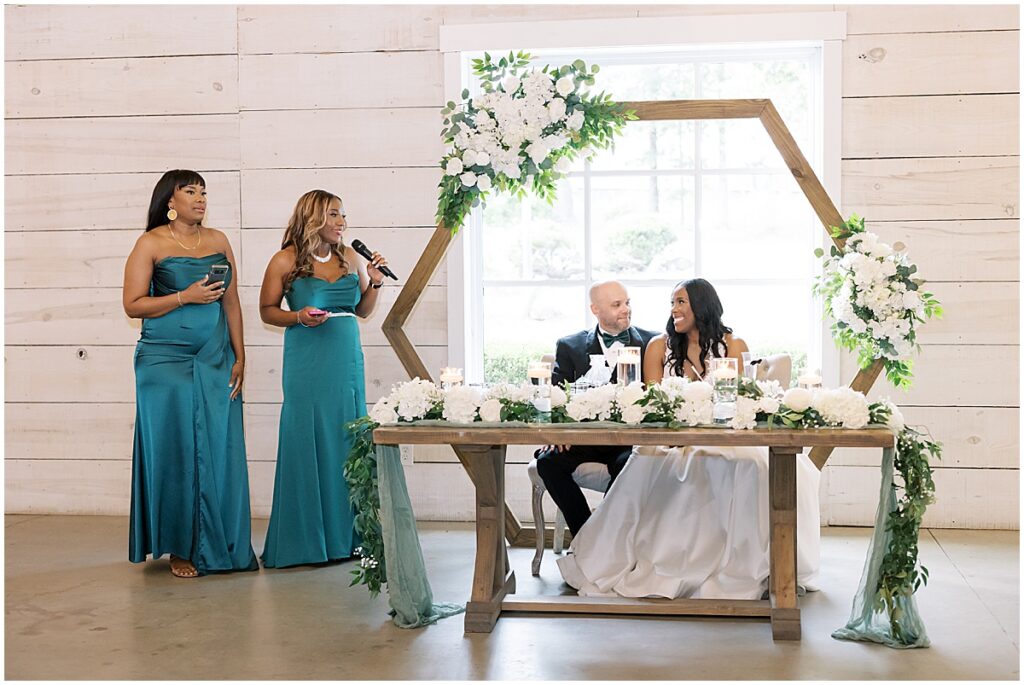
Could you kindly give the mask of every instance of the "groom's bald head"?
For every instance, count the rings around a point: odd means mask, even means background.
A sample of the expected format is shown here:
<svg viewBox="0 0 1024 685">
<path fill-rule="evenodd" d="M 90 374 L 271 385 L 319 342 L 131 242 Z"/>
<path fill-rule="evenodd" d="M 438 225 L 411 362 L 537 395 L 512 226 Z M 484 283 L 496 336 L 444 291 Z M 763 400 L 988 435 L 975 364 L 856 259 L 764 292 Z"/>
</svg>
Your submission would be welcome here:
<svg viewBox="0 0 1024 685">
<path fill-rule="evenodd" d="M 617 281 L 596 282 L 590 289 L 589 296 L 591 309 L 598 321 L 600 327 L 608 333 L 617 334 L 629 328 L 631 323 L 631 307 L 629 297 L 625 287 Z"/>
</svg>

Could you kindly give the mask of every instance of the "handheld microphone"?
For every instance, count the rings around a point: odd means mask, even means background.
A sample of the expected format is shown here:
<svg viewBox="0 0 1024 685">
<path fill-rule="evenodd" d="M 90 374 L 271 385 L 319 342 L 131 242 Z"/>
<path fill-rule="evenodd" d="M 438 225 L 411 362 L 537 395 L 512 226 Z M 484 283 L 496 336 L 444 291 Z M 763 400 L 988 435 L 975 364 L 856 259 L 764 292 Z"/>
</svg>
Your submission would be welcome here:
<svg viewBox="0 0 1024 685">
<path fill-rule="evenodd" d="M 372 252 L 359 240 L 357 239 L 352 241 L 351 246 L 356 252 L 368 260 L 373 260 Z M 378 268 L 384 275 L 397 281 L 398 277 L 386 266 L 382 266 Z"/>
</svg>

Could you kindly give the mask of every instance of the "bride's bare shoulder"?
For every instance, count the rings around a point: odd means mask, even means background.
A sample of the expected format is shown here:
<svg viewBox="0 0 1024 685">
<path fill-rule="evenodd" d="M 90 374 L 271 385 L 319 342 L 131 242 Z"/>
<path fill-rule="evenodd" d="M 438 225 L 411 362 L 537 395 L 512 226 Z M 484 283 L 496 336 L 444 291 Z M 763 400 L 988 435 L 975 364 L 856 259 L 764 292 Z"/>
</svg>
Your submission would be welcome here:
<svg viewBox="0 0 1024 685">
<path fill-rule="evenodd" d="M 664 350 L 666 343 L 667 336 L 664 332 L 651 338 L 648 343 L 646 349 L 647 351 L 654 350 Z"/>
</svg>

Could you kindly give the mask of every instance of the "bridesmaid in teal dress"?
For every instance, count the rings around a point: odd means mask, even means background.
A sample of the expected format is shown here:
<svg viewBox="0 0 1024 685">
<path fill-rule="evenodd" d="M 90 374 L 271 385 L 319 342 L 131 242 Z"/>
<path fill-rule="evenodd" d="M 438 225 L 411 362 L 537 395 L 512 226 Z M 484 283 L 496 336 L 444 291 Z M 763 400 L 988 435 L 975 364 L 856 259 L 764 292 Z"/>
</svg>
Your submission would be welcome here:
<svg viewBox="0 0 1024 685">
<path fill-rule="evenodd" d="M 341 198 L 320 189 L 305 193 L 297 203 L 284 235 L 282 249 L 272 257 L 265 273 L 260 299 L 260 311 L 263 322 L 285 328 L 282 374 L 283 395 L 272 511 L 262 558 L 265 567 L 276 568 L 349 559 L 360 542 L 354 530 L 354 514 L 342 469 L 352 444 L 344 425 L 366 414 L 363 361 L 357 318 L 373 313 L 384 276 L 378 268 L 388 264 L 377 252 L 368 264 L 341 241 L 347 225 Z M 289 310 L 281 309 L 282 299 L 287 299 Z"/>
<path fill-rule="evenodd" d="M 224 233 L 201 225 L 206 212 L 206 194 L 204 178 L 193 171 L 177 170 L 166 172 L 154 188 L 146 230 L 127 259 L 122 303 L 127 316 L 144 320 L 135 356 L 137 414 L 135 425 L 128 559 L 136 563 L 170 554 L 171 573 L 187 579 L 213 572 L 259 569 L 251 544 L 249 493 L 240 392 L 245 361 L 234 255 Z M 211 265 L 228 265 L 225 281 L 206 284 Z"/>
</svg>

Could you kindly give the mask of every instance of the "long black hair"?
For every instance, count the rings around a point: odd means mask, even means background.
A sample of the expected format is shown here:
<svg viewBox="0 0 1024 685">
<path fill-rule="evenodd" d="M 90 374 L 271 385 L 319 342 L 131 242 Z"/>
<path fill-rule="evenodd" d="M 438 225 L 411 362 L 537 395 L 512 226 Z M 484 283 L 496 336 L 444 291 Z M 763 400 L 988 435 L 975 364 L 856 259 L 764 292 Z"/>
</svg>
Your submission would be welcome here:
<svg viewBox="0 0 1024 685">
<path fill-rule="evenodd" d="M 194 184 L 206 187 L 205 181 L 199 173 L 191 170 L 174 169 L 166 172 L 159 180 L 154 188 L 148 212 L 146 232 L 168 223 L 167 214 L 169 201 L 176 190 Z"/>
<path fill-rule="evenodd" d="M 681 287 L 685 288 L 690 307 L 694 315 L 700 348 L 700 357 L 695 366 L 699 365 L 701 376 L 705 373 L 704 362 L 710 352 L 715 357 L 724 357 L 728 353 L 724 335 L 734 332 L 722 323 L 723 306 L 714 288 L 707 280 L 696 278 L 679 282 L 673 289 L 673 292 Z M 669 363 L 677 376 L 683 377 L 683 364 L 686 359 L 689 342 L 687 334 L 676 332 L 671 313 L 666 326 Z"/>
</svg>

